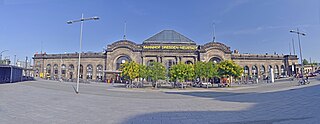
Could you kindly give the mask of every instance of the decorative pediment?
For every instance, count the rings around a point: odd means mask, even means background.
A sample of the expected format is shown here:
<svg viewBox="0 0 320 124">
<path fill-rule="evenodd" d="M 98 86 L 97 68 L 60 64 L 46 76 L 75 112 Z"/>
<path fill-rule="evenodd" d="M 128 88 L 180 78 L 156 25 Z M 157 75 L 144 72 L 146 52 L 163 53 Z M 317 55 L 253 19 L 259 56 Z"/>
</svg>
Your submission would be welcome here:
<svg viewBox="0 0 320 124">
<path fill-rule="evenodd" d="M 213 49 L 218 49 L 226 53 L 231 53 L 233 52 L 229 49 L 231 48 L 222 43 L 218 42 L 210 42 L 208 43 L 207 43 L 202 46 L 201 47 L 201 51 L 207 51 Z"/>
<path fill-rule="evenodd" d="M 112 45 L 107 45 L 107 51 L 112 51 L 118 48 L 127 48 L 132 50 L 133 51 L 141 50 L 141 46 L 131 41 L 127 40 L 119 40 L 121 41 L 117 41 L 111 44 Z"/>
</svg>

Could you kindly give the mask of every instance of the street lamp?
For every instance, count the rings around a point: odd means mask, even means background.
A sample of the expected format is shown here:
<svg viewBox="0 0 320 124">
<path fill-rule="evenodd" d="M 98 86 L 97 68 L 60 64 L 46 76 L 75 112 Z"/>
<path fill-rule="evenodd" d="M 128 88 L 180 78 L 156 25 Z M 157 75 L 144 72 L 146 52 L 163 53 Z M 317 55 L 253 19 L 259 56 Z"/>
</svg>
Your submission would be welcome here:
<svg viewBox="0 0 320 124">
<path fill-rule="evenodd" d="M 10 50 L 4 50 L 0 52 L 0 60 L 2 60 L 2 53 Z"/>
<path fill-rule="evenodd" d="M 100 18 L 96 16 L 95 17 L 85 18 L 83 17 L 83 13 L 81 19 L 77 20 L 75 20 L 67 21 L 67 24 L 72 24 L 76 22 L 81 22 L 80 33 L 80 41 L 79 54 L 78 63 L 78 67 L 77 76 L 78 74 L 77 78 L 76 93 L 79 93 L 79 84 L 80 68 L 80 61 L 82 45 L 82 39 L 83 23 L 84 21 L 93 20 L 97 20 Z"/>
<path fill-rule="evenodd" d="M 299 47 L 300 53 L 301 65 L 301 69 L 302 79 L 304 75 L 304 67 L 302 55 L 302 50 L 300 40 L 300 35 L 305 36 L 306 34 L 302 32 L 299 32 L 299 31 L 298 27 L 296 31 L 295 30 L 291 30 L 290 33 L 296 33 L 298 37 Z"/>
</svg>

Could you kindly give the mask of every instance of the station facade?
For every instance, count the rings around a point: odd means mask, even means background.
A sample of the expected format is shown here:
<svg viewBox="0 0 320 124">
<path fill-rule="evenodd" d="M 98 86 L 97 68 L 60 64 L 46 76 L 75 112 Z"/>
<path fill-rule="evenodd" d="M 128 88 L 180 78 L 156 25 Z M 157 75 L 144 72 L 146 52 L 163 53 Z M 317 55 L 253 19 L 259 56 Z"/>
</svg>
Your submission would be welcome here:
<svg viewBox="0 0 320 124">
<path fill-rule="evenodd" d="M 244 68 L 244 72 L 243 76 L 248 77 L 254 77 L 264 78 L 270 74 L 271 67 L 276 78 L 277 77 L 291 75 L 296 72 L 295 65 L 298 64 L 298 59 L 296 55 L 280 55 L 274 54 L 270 55 L 266 54 L 241 54 L 236 50 L 232 51 L 229 47 L 222 43 L 218 42 L 210 42 L 200 45 L 181 34 L 173 30 L 164 30 L 147 39 L 140 44 L 127 40 L 120 40 L 108 45 L 107 46 L 104 52 L 90 53 L 81 53 L 80 78 L 85 80 L 102 81 L 106 79 L 116 79 L 118 74 L 120 73 L 119 69 L 121 64 L 128 61 L 134 61 L 147 66 L 150 62 L 161 62 L 166 68 L 170 68 L 171 66 L 180 62 L 185 63 L 192 64 L 198 61 L 202 61 L 206 62 L 211 61 L 215 63 L 225 60 L 232 60 Z M 34 65 L 35 75 L 44 78 L 50 78 L 77 79 L 78 53 L 69 53 L 67 54 L 35 54 L 33 58 L 34 60 Z"/>
</svg>

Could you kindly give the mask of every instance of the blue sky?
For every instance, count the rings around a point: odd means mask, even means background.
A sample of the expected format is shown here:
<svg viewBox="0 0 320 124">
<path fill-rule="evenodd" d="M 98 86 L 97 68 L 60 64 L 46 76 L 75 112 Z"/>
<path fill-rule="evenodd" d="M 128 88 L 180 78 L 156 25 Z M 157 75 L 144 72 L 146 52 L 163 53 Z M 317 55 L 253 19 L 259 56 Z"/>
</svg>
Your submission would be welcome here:
<svg viewBox="0 0 320 124">
<path fill-rule="evenodd" d="M 295 41 L 296 54 L 298 51 L 298 44 L 296 35 L 289 33 L 289 30 L 298 28 L 308 35 L 301 38 L 303 53 L 303 58 L 311 59 L 320 62 L 319 50 L 320 42 L 320 0 L 156 0 L 60 0 L 0 0 L 0 51 L 5 50 L 10 50 L 3 53 L 4 57 L 8 56 L 13 60 L 15 54 L 19 60 L 25 59 L 25 56 L 32 57 L 34 53 L 41 51 L 41 41 L 43 51 L 51 53 L 78 52 L 79 44 L 80 24 L 67 25 L 66 21 L 80 18 L 83 12 L 85 17 L 98 16 L 102 19 L 98 21 L 88 21 L 84 23 L 83 40 L 83 51 L 89 51 L 100 52 L 108 44 L 122 39 L 124 30 L 124 22 L 127 21 L 127 39 L 139 43 L 164 29 L 172 29 L 181 33 L 199 44 L 203 44 L 212 40 L 213 23 L 216 23 L 216 40 L 230 46 L 232 50 L 237 49 L 242 53 L 257 53 L 262 54 L 269 53 L 289 54 L 289 43 L 293 37 Z"/>
</svg>

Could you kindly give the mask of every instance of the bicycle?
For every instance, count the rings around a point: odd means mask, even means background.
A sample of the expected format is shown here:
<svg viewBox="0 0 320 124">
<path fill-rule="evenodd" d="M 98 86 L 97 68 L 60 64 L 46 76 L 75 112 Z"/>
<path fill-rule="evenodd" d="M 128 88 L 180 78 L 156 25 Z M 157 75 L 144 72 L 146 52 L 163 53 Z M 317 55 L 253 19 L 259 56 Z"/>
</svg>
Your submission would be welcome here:
<svg viewBox="0 0 320 124">
<path fill-rule="evenodd" d="M 310 81 L 307 79 L 302 78 L 298 80 L 298 85 L 303 85 L 310 84 Z"/>
</svg>

